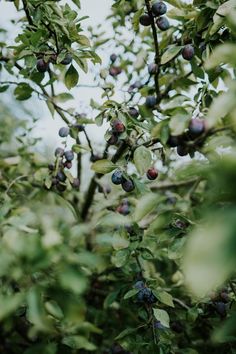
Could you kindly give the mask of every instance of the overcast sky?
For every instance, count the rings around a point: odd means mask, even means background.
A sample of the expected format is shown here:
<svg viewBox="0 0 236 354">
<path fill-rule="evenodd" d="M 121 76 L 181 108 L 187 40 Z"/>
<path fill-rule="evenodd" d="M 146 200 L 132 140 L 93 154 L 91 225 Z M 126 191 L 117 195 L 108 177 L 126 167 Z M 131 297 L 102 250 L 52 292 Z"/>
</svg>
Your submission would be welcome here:
<svg viewBox="0 0 236 354">
<path fill-rule="evenodd" d="M 60 141 L 57 134 L 58 130 L 63 124 L 60 118 L 56 117 L 53 121 L 44 103 L 36 103 L 31 100 L 26 102 L 26 107 L 34 112 L 35 117 L 40 119 L 35 134 L 43 137 L 44 143 L 54 146 Z M 90 25 L 94 27 L 99 24 L 103 24 L 106 17 L 109 13 L 112 4 L 112 0 L 81 0 L 82 9 L 79 14 L 79 18 L 86 15 L 90 17 L 83 22 L 86 27 Z M 17 12 L 13 3 L 4 1 L 0 1 L 0 20 L 1 26 L 9 30 L 7 37 L 8 41 L 13 40 L 17 34 L 18 31 L 16 27 L 11 24 L 11 20 L 17 18 Z M 102 92 L 98 89 L 80 88 L 82 89 L 76 90 L 76 100 L 75 105 L 79 107 L 78 111 L 88 106 L 91 98 L 99 100 Z M 80 76 L 80 83 L 93 84 L 93 75 L 84 75 L 81 71 Z M 100 130 L 93 127 L 89 132 L 93 134 L 93 138 L 98 142 L 101 141 L 101 137 L 102 135 Z M 108 27 L 106 31 L 110 31 Z"/>
</svg>

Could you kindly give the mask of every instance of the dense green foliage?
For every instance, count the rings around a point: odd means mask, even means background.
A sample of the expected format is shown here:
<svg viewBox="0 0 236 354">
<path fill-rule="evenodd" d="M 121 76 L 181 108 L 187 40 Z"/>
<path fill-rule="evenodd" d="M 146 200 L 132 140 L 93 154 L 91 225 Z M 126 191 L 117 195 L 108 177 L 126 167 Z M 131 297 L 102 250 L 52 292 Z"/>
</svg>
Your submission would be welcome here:
<svg viewBox="0 0 236 354">
<path fill-rule="evenodd" d="M 21 101 L 27 101 L 27 116 L 36 97 L 48 105 L 48 115 L 59 116 L 63 122 L 60 130 L 61 146 L 56 147 L 53 161 L 37 152 L 38 138 L 33 138 L 32 129 L 37 129 L 37 120 L 27 121 L 18 116 L 2 98 L 0 114 L 0 284 L 0 352 L 12 354 L 68 354 L 93 352 L 98 353 L 158 353 L 163 354 L 236 353 L 236 280 L 235 276 L 236 258 L 236 148 L 235 144 L 236 132 L 236 0 L 194 0 L 187 4 L 182 0 L 167 0 L 163 3 L 147 0 L 114 0 L 106 25 L 86 30 L 84 19 L 80 17 L 80 1 L 14 0 L 11 5 L 19 15 L 20 30 L 13 45 L 9 38 L 9 33 L 1 27 L 0 58 L 0 92 L 21 109 Z M 95 102 L 91 91 L 90 116 L 77 111 L 75 99 L 81 71 L 94 73 L 94 82 L 102 92 L 102 104 Z M 87 131 L 88 125 L 104 127 L 104 150 L 102 154 Z M 107 38 L 106 29 L 113 27 L 113 37 Z M 98 53 L 107 53 L 103 64 Z"/>
</svg>

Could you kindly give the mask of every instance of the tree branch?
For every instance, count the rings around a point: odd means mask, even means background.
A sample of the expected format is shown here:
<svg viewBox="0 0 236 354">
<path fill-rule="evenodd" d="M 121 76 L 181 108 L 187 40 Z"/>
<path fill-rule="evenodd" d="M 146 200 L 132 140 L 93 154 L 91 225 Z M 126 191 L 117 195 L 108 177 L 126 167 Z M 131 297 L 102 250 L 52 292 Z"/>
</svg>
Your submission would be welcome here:
<svg viewBox="0 0 236 354">
<path fill-rule="evenodd" d="M 28 7 L 27 2 L 26 0 L 22 0 L 24 11 L 26 15 L 28 22 L 30 26 L 34 26 L 34 24 L 30 15 L 30 13 Z"/>
<path fill-rule="evenodd" d="M 155 63 L 156 63 L 158 68 L 156 73 L 154 77 L 155 83 L 155 87 L 157 99 L 158 102 L 160 102 L 161 98 L 160 94 L 159 79 L 159 75 L 160 69 L 159 71 L 160 61 L 160 57 L 158 40 L 156 27 L 154 17 L 152 13 L 150 0 L 145 0 L 145 2 L 148 14 L 151 20 L 151 24 L 154 42 L 155 52 Z"/>
<path fill-rule="evenodd" d="M 150 187 L 152 191 L 160 190 L 163 189 L 176 188 L 196 183 L 198 180 L 199 182 L 199 178 L 193 178 L 185 181 L 175 182 L 169 182 L 159 183 L 158 185 L 154 185 Z"/>
</svg>

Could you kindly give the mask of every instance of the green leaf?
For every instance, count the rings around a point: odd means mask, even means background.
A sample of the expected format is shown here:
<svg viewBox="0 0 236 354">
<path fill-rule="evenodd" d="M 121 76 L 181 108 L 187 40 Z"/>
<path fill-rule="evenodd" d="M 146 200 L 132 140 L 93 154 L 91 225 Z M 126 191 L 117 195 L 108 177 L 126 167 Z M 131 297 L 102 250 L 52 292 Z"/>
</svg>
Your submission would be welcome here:
<svg viewBox="0 0 236 354">
<path fill-rule="evenodd" d="M 172 60 L 178 55 L 182 48 L 181 46 L 170 46 L 164 53 L 161 58 L 161 65 L 163 65 L 171 61 Z"/>
<path fill-rule="evenodd" d="M 46 313 L 44 309 L 44 305 L 42 299 L 42 295 L 40 291 L 37 287 L 34 287 L 30 289 L 30 290 L 27 297 L 28 303 L 28 318 L 31 323 L 37 328 L 37 330 L 45 332 L 46 331 L 50 330 L 51 326 L 49 321 L 46 315 Z"/>
<path fill-rule="evenodd" d="M 33 89 L 26 83 L 20 83 L 16 88 L 14 91 L 14 96 L 15 94 L 16 99 L 21 101 L 29 99 L 32 95 Z"/>
<path fill-rule="evenodd" d="M 68 266 L 62 269 L 61 270 L 59 276 L 59 281 L 62 287 L 66 289 L 70 290 L 76 294 L 82 294 L 85 290 L 87 286 L 87 282 L 85 277 L 81 274 L 80 274 L 78 270 L 73 267 Z"/>
<path fill-rule="evenodd" d="M 160 202 L 157 195 L 153 193 L 149 193 L 141 198 L 140 199 L 137 204 L 135 210 L 134 214 L 134 218 L 136 222 L 140 221 L 156 207 Z"/>
<path fill-rule="evenodd" d="M 81 8 L 80 0 L 72 0 L 74 4 L 76 4 L 79 9 Z"/>
<path fill-rule="evenodd" d="M 112 171 L 116 168 L 116 165 L 111 162 L 110 160 L 104 159 L 102 160 L 97 161 L 92 164 L 91 169 L 95 171 L 97 173 L 104 174 L 108 173 Z"/>
<path fill-rule="evenodd" d="M 133 27 L 135 32 L 137 32 L 139 29 L 139 20 L 141 15 L 142 15 L 143 10 L 142 8 L 140 9 L 136 12 L 135 13 L 132 20 Z"/>
<path fill-rule="evenodd" d="M 66 92 L 59 94 L 53 97 L 54 101 L 57 102 L 67 102 L 67 101 L 72 99 L 74 98 L 70 93 Z"/>
<path fill-rule="evenodd" d="M 127 247 L 126 249 L 118 250 L 112 257 L 112 263 L 118 268 L 119 268 L 125 265 L 127 262 L 129 258 L 130 254 L 130 251 Z"/>
<path fill-rule="evenodd" d="M 134 153 L 134 163 L 140 175 L 143 175 L 150 167 L 152 163 L 152 157 L 151 153 L 149 149 L 143 146 L 141 146 L 137 148 Z"/>
<path fill-rule="evenodd" d="M 71 64 L 65 75 L 65 84 L 66 86 L 69 90 L 77 85 L 79 78 L 79 76 L 77 71 L 72 64 Z"/>
<path fill-rule="evenodd" d="M 172 135 L 177 136 L 182 134 L 188 126 L 190 118 L 188 114 L 176 114 L 175 116 L 171 118 L 169 125 L 171 132 Z"/>
<path fill-rule="evenodd" d="M 157 290 L 153 290 L 154 295 L 155 295 L 160 302 L 168 306 L 173 307 L 174 307 L 173 299 L 171 295 L 168 292 L 160 290 L 161 291 Z"/>
<path fill-rule="evenodd" d="M 4 295 L 0 295 L 0 301 L 1 305 L 0 310 L 0 321 L 1 321 L 9 316 L 13 313 L 19 308 L 22 303 L 24 299 L 24 295 L 20 293 L 16 293 L 18 294 L 3 296 Z"/>
<path fill-rule="evenodd" d="M 137 331 L 137 328 L 128 328 L 124 330 L 115 338 L 115 340 L 119 340 Z"/>
<path fill-rule="evenodd" d="M 146 216 L 154 210 L 159 203 L 158 197 L 154 194 L 153 193 L 149 193 L 141 198 L 140 199 L 137 204 L 136 207 L 135 211 L 134 216 L 135 221 L 138 222 L 140 221 Z"/>
<path fill-rule="evenodd" d="M 4 85 L 0 86 L 0 93 L 5 92 L 9 87 L 9 85 Z"/>
<path fill-rule="evenodd" d="M 218 46 L 213 52 L 210 57 L 206 60 L 205 64 L 205 68 L 208 70 L 213 68 L 219 65 L 219 64 L 223 64 L 225 63 L 230 64 L 234 66 L 236 65 L 236 45 L 234 44 L 228 43 L 230 44 L 223 44 Z"/>
<path fill-rule="evenodd" d="M 221 286 L 231 274 L 235 271 L 236 261 L 235 256 L 236 252 L 235 231 L 236 224 L 235 219 L 235 209 L 227 210 L 208 215 L 207 221 L 193 231 L 192 235 L 189 236 L 187 246 L 185 250 L 184 258 L 183 262 L 185 275 L 187 284 L 193 293 L 199 297 L 202 297 L 207 295 L 213 290 Z"/>
<path fill-rule="evenodd" d="M 136 295 L 139 291 L 138 289 L 133 289 L 129 290 L 124 296 L 124 299 L 128 299 Z"/>
<path fill-rule="evenodd" d="M 56 302 L 52 300 L 53 301 L 48 301 L 45 303 L 45 307 L 48 313 L 54 317 L 58 319 L 62 319 L 64 316 L 64 315 L 61 308 L 59 306 Z"/>
<path fill-rule="evenodd" d="M 155 309 L 154 307 L 153 312 L 154 316 L 156 319 L 157 320 L 165 327 L 169 328 L 170 320 L 168 313 L 164 310 L 159 309 Z"/>
<path fill-rule="evenodd" d="M 62 341 L 64 344 L 73 349 L 84 349 L 88 351 L 95 351 L 97 348 L 94 344 L 88 341 L 85 337 L 77 335 L 71 335 L 73 336 L 68 336 L 63 338 Z"/>
</svg>

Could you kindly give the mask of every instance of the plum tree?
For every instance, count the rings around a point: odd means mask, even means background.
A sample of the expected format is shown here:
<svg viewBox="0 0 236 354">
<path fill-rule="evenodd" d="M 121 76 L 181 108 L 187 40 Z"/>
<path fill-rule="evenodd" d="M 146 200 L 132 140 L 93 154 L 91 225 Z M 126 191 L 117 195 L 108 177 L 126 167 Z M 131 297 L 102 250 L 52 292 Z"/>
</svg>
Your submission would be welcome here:
<svg viewBox="0 0 236 354">
<path fill-rule="evenodd" d="M 234 186 L 236 172 L 236 108 L 235 93 L 236 13 L 235 0 L 202 1 L 114 0 L 107 18 L 98 27 L 86 1 L 16 0 L 10 4 L 0 3 L 0 10 L 10 9 L 7 18 L 13 16 L 12 21 L 1 25 L 0 58 L 0 192 L 1 211 L 0 216 L 0 319 L 1 323 L 0 352 L 29 354 L 122 353 L 157 353 L 162 354 L 189 353 L 235 354 L 235 310 L 236 293 L 235 262 L 236 194 Z M 99 1 L 94 1 L 94 9 L 99 11 Z M 86 16 L 91 15 L 90 26 Z"/>
</svg>

